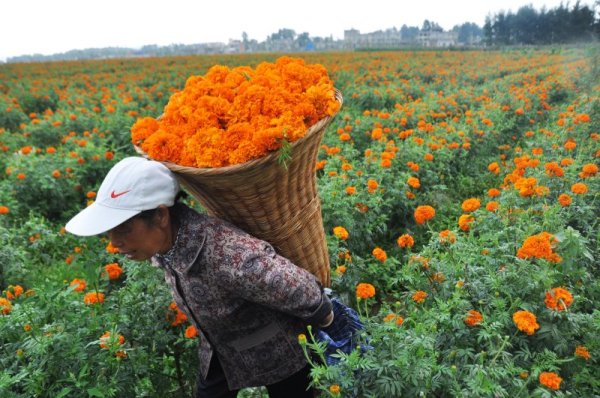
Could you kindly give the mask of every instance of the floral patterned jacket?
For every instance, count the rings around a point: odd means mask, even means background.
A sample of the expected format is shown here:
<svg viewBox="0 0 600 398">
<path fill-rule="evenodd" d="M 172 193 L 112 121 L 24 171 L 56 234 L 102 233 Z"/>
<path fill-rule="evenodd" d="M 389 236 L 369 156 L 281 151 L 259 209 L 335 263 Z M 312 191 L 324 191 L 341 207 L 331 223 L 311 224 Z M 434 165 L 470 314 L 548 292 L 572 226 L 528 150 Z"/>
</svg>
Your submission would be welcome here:
<svg viewBox="0 0 600 398">
<path fill-rule="evenodd" d="M 180 228 L 173 250 L 164 256 L 156 255 L 151 260 L 153 264 L 164 269 L 166 279 L 176 303 L 198 330 L 199 336 L 200 377 L 206 378 L 212 354 L 218 356 L 230 389 L 267 385 L 280 381 L 298 371 L 307 364 L 298 341 L 298 335 L 305 332 L 307 324 L 320 324 L 331 311 L 332 305 L 316 277 L 277 254 L 271 245 L 250 235 L 222 220 L 200 214 L 186 206 L 178 205 Z"/>
</svg>

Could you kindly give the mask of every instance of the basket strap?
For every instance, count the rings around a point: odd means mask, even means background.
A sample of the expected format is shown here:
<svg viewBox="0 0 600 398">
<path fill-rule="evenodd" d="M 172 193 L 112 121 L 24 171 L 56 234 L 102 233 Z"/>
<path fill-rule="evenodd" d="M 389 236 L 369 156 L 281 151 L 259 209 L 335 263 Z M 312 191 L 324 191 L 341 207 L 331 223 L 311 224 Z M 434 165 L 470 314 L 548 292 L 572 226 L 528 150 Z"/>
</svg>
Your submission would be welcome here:
<svg viewBox="0 0 600 398">
<path fill-rule="evenodd" d="M 310 220 L 315 212 L 320 211 L 320 201 L 318 195 L 315 195 L 315 197 L 301 209 L 297 212 L 295 216 L 286 221 L 285 223 L 274 229 L 272 229 L 266 233 L 262 234 L 261 239 L 268 241 L 277 241 L 282 242 L 299 231 L 305 224 L 306 220 Z"/>
</svg>

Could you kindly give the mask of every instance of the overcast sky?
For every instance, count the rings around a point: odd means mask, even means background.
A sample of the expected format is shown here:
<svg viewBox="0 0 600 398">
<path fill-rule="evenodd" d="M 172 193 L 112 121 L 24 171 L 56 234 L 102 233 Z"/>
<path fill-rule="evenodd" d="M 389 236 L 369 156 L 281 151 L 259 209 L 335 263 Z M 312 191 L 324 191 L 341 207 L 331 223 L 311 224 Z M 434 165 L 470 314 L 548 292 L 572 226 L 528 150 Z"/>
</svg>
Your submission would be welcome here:
<svg viewBox="0 0 600 398">
<path fill-rule="evenodd" d="M 539 11 L 544 5 L 549 9 L 562 4 L 574 4 L 575 0 L 568 1 L 554 0 L 326 0 L 269 1 L 261 0 L 94 0 L 0 0 L 0 61 L 8 57 L 35 53 L 50 54 L 76 49 L 113 46 L 137 48 L 147 44 L 165 45 L 216 42 L 227 42 L 231 39 L 241 39 L 243 31 L 252 39 L 263 41 L 271 34 L 283 28 L 293 29 L 297 34 L 307 32 L 312 36 L 343 38 L 344 30 L 354 28 L 363 33 L 406 25 L 420 27 L 425 19 L 436 22 L 447 30 L 458 24 L 471 21 L 483 27 L 486 15 L 509 10 L 516 12 L 520 6 L 531 4 Z M 593 6 L 593 0 L 581 0 L 582 5 Z"/>
</svg>

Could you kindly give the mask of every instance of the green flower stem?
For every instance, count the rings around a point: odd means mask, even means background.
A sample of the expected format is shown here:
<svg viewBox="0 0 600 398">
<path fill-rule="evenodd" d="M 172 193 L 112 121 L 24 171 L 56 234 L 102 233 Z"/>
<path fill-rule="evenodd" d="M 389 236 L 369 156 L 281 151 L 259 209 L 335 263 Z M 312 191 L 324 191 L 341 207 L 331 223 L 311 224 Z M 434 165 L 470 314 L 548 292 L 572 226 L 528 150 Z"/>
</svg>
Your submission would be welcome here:
<svg viewBox="0 0 600 398">
<path fill-rule="evenodd" d="M 522 392 L 529 383 L 529 378 L 528 376 L 528 380 L 524 382 L 524 383 L 521 387 L 517 392 L 515 396 L 517 398 L 519 398 L 520 397 Z"/>
<path fill-rule="evenodd" d="M 491 366 L 496 363 L 496 360 L 500 354 L 504 349 L 505 346 L 506 348 L 506 345 L 511 338 L 510 336 L 504 336 L 504 341 L 503 339 L 502 344 L 496 353 L 496 354 L 490 363 L 490 367 Z M 512 336 L 513 340 L 517 335 L 517 333 L 519 333 L 518 329 Z"/>
<path fill-rule="evenodd" d="M 506 345 L 510 339 L 510 336 L 504 336 L 504 338 L 502 344 L 498 350 L 496 354 L 490 363 L 490 366 L 494 365 L 498 357 L 503 350 Z M 513 336 L 513 339 L 516 335 L 516 332 Z"/>
<path fill-rule="evenodd" d="M 327 366 L 324 354 L 324 351 L 322 347 L 317 343 L 315 338 L 312 332 L 312 327 L 310 324 L 307 328 L 310 338 L 311 343 L 311 347 L 318 355 L 324 366 Z"/>
</svg>

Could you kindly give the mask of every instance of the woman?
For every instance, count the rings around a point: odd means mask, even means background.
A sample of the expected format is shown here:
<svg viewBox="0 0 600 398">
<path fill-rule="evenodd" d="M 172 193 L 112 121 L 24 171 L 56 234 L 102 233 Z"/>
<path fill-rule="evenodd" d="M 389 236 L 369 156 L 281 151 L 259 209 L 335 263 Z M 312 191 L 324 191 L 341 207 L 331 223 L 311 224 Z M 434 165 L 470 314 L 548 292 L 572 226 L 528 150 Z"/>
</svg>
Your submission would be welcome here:
<svg viewBox="0 0 600 398">
<path fill-rule="evenodd" d="M 115 247 L 129 259 L 140 261 L 150 259 L 153 265 L 164 268 L 166 281 L 179 308 L 186 313 L 200 334 L 199 350 L 200 366 L 197 387 L 197 397 L 235 397 L 240 388 L 265 385 L 271 397 L 312 397 L 314 392 L 309 387 L 309 367 L 297 340 L 299 334 L 305 332 L 307 323 L 321 328 L 330 325 L 333 319 L 332 304 L 315 277 L 277 254 L 269 243 L 258 239 L 221 220 L 201 214 L 176 201 L 180 188 L 173 174 L 162 163 L 138 157 L 128 157 L 117 163 L 108 173 L 98 191 L 96 201 L 71 219 L 66 226 L 67 231 L 77 235 L 88 236 L 106 233 Z"/>
</svg>

